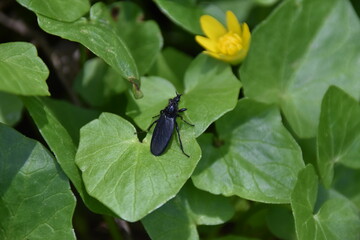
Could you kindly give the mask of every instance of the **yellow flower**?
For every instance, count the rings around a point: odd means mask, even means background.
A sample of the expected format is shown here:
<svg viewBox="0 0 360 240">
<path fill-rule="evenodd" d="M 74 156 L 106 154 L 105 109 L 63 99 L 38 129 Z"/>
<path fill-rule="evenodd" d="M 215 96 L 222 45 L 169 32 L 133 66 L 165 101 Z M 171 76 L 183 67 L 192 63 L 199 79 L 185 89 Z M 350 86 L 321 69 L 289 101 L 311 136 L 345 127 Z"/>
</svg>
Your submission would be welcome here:
<svg viewBox="0 0 360 240">
<path fill-rule="evenodd" d="M 201 27 L 204 33 L 207 37 L 200 36 L 196 36 L 196 40 L 200 45 L 206 49 L 204 53 L 213 57 L 220 60 L 230 63 L 234 65 L 240 63 L 246 56 L 249 49 L 250 44 L 251 36 L 248 25 L 246 23 L 240 24 L 237 19 L 233 12 L 227 10 L 226 15 L 227 29 L 217 20 L 211 16 L 207 15 L 201 16 L 200 21 Z"/>
</svg>

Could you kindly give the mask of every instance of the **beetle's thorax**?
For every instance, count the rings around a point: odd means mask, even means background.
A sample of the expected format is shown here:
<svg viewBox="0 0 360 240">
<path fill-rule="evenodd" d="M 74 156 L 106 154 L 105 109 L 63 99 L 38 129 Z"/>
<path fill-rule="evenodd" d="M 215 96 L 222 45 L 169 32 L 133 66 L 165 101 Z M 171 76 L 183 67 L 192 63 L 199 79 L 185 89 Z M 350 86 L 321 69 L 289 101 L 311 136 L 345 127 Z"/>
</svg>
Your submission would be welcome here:
<svg viewBox="0 0 360 240">
<path fill-rule="evenodd" d="M 165 108 L 164 113 L 169 117 L 176 117 L 178 110 L 178 104 L 180 100 L 180 96 L 176 96 L 175 98 L 169 99 L 169 103 L 167 107 Z"/>
</svg>

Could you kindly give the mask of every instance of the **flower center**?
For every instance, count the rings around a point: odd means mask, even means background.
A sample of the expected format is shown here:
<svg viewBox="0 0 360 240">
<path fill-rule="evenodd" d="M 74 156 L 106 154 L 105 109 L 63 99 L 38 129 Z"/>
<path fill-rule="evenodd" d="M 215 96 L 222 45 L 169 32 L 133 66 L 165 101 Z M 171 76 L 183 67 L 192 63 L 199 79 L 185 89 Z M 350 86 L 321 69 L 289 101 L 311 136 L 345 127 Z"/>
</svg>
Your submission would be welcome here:
<svg viewBox="0 0 360 240">
<path fill-rule="evenodd" d="M 232 32 L 229 32 L 227 33 L 218 39 L 218 41 L 217 46 L 220 52 L 221 53 L 227 55 L 234 55 L 240 51 L 243 47 L 242 45 L 242 41 L 241 37 L 237 34 Z"/>
</svg>

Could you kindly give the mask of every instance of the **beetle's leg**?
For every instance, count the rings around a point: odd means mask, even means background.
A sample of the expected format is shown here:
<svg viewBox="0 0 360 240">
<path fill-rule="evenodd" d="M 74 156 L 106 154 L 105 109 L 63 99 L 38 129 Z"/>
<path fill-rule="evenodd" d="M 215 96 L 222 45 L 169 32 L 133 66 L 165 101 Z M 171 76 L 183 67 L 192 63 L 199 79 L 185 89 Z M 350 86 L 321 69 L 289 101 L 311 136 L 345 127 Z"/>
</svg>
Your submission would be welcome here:
<svg viewBox="0 0 360 240">
<path fill-rule="evenodd" d="M 186 121 L 181 115 L 177 114 L 177 117 L 181 117 L 179 118 L 186 123 L 191 126 L 195 126 L 195 125 Z"/>
<path fill-rule="evenodd" d="M 180 146 L 182 153 L 188 157 L 191 157 L 189 155 L 185 153 L 183 147 L 181 139 L 179 130 L 178 125 L 175 120 L 176 133 L 177 132 L 180 145 Z"/>
<path fill-rule="evenodd" d="M 183 112 L 187 110 L 186 108 L 182 108 L 177 111 L 179 112 Z"/>
<path fill-rule="evenodd" d="M 154 124 L 158 122 L 158 120 L 156 120 L 148 127 L 147 131 L 149 131 Z"/>
</svg>

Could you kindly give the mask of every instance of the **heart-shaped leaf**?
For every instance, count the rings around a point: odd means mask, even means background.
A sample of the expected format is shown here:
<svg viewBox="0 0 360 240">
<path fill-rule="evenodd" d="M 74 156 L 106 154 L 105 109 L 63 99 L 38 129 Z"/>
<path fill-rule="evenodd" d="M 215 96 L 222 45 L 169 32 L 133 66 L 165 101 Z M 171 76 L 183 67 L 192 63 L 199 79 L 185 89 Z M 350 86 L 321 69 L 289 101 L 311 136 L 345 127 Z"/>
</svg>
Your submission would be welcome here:
<svg viewBox="0 0 360 240">
<path fill-rule="evenodd" d="M 291 196 L 291 204 L 293 211 L 295 222 L 297 237 L 297 239 L 302 240 L 314 239 L 315 240 L 326 239 L 341 240 L 345 239 L 350 240 L 357 240 L 360 236 L 360 228 L 359 230 L 360 221 L 357 208 L 346 198 L 344 197 L 328 199 L 317 212 L 314 212 L 314 207 L 317 197 L 318 187 L 318 183 L 314 168 L 310 164 L 307 167 L 299 172 L 299 176 Z"/>
<path fill-rule="evenodd" d="M 52 100 L 48 98 L 40 98 L 28 97 L 23 99 L 24 104 L 38 127 L 41 134 L 55 155 L 58 162 L 66 174 L 72 182 L 88 208 L 97 213 L 117 216 L 87 193 L 81 177 L 81 173 L 75 164 L 75 156 L 79 139 L 79 131 L 81 127 L 98 116 L 97 112 L 87 110 L 79 108 L 64 102 Z"/>
<path fill-rule="evenodd" d="M 360 55 L 360 46 L 357 41 L 360 37 L 360 25 L 358 17 L 348 1 L 328 0 L 290 0 L 284 2 L 270 17 L 253 32 L 251 46 L 248 56 L 241 68 L 240 75 L 244 85 L 244 92 L 247 97 L 267 103 L 276 103 L 281 109 L 290 125 L 297 135 L 302 138 L 308 138 L 316 135 L 319 118 L 321 101 L 329 85 L 337 85 L 358 100 L 360 93 L 360 73 L 359 69 Z"/>
<path fill-rule="evenodd" d="M 76 157 L 76 162 L 82 172 L 82 176 L 88 193 L 104 204 L 121 217 L 129 221 L 137 221 L 173 197 L 180 189 L 192 173 L 201 155 L 201 151 L 193 135 L 192 127 L 179 122 L 181 137 L 185 152 L 189 154 L 190 158 L 186 157 L 181 151 L 176 138 L 171 141 L 167 150 L 162 156 L 155 156 L 150 153 L 150 139 L 151 135 L 147 135 L 143 141 L 139 142 L 135 129 L 129 122 L 118 116 L 108 113 L 103 113 L 98 119 L 91 122 L 81 129 L 79 148 Z"/>
<path fill-rule="evenodd" d="M 145 217 L 142 221 L 146 230 L 153 240 L 180 239 L 199 239 L 199 237 L 196 229 L 196 225 L 213 225 L 220 224 L 230 219 L 234 212 L 234 208 L 230 203 L 229 199 L 222 196 L 213 195 L 195 188 L 191 183 L 187 183 L 181 190 L 178 195 L 163 206 L 156 210 L 152 213 Z"/>
<path fill-rule="evenodd" d="M 12 42 L 10 43 L 6 43 L 0 44 L 0 90 L 14 94 L 25 95 L 50 95 L 48 88 L 45 82 L 49 74 L 49 72 L 46 66 L 43 62 L 37 55 L 36 49 L 32 44 L 23 42 Z"/>
<path fill-rule="evenodd" d="M 0 222 L 0 239 L 75 239 L 75 235 L 71 225 L 76 200 L 70 189 L 70 185 L 66 177 L 47 150 L 38 142 L 25 137 L 9 127 L 0 123 Z"/>
<path fill-rule="evenodd" d="M 236 104 L 241 84 L 233 74 L 229 65 L 215 60 L 203 55 L 201 55 L 194 60 L 188 69 L 185 75 L 185 89 L 184 96 L 181 97 L 180 107 L 184 107 L 188 109 L 184 114 L 187 120 L 195 125 L 195 135 L 198 136 L 205 131 L 210 124 L 227 112 L 233 109 Z M 176 94 L 176 90 L 169 81 L 155 77 L 143 79 L 142 85 L 142 89 L 144 93 L 144 98 L 139 100 L 132 99 L 127 109 L 127 115 L 131 116 L 140 128 L 145 129 L 150 125 L 152 117 L 158 114 L 162 109 L 166 107 L 168 99 L 173 98 Z"/>
<path fill-rule="evenodd" d="M 39 0 L 17 0 L 17 2 L 35 13 L 43 15 L 47 17 L 61 21 L 70 22 L 75 21 L 89 11 L 90 5 L 88 0 L 53 0 L 49 1 Z"/>
<path fill-rule="evenodd" d="M 247 99 L 238 102 L 237 107 L 216 122 L 216 129 L 218 130 L 219 138 L 216 142 L 222 146 L 215 148 L 212 143 L 212 136 L 208 134 L 203 135 L 199 139 L 203 153 L 203 157 L 194 173 L 192 178 L 196 187 L 210 192 L 215 194 L 232 195 L 236 195 L 251 200 L 269 203 L 286 203 L 290 202 L 290 195 L 296 181 L 298 171 L 304 167 L 300 148 L 290 134 L 282 124 L 280 115 L 276 108 Z"/>
<path fill-rule="evenodd" d="M 358 102 L 350 96 L 345 93 L 337 87 L 330 87 L 326 93 L 323 100 L 321 110 L 317 141 L 318 151 L 318 164 L 320 175 L 325 186 L 330 187 L 333 177 L 333 168 L 335 163 L 340 163 L 353 168 L 360 168 L 360 163 L 359 159 L 360 153 L 360 106 Z"/>
</svg>

